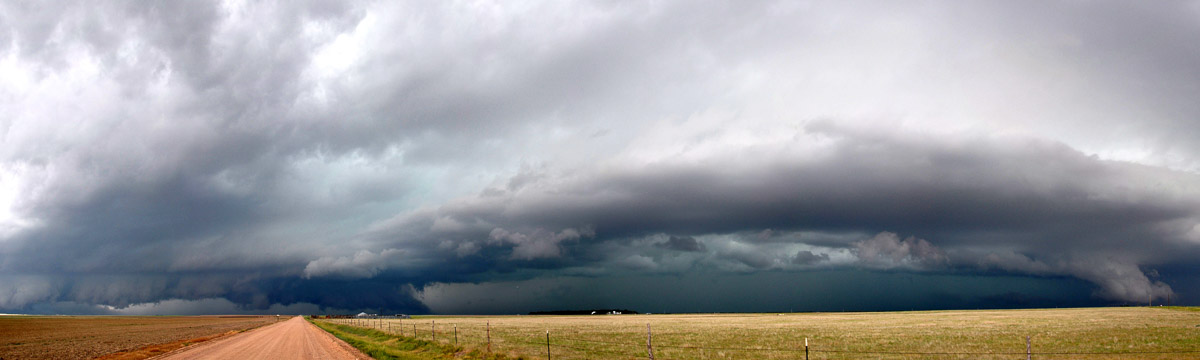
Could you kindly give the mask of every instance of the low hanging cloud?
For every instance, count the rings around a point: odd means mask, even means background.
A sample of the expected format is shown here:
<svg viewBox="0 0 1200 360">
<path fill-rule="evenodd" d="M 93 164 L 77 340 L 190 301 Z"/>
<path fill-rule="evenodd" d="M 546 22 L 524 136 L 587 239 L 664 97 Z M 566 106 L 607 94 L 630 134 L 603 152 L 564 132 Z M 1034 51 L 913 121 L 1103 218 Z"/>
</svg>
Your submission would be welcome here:
<svg viewBox="0 0 1200 360">
<path fill-rule="evenodd" d="M 58 298 L 59 286 L 50 281 L 44 277 L 34 276 L 16 276 L 9 275 L 0 277 L 0 309 L 7 309 L 20 308 L 31 303 L 42 302 Z"/>
<path fill-rule="evenodd" d="M 707 250 L 704 244 L 693 237 L 689 236 L 670 236 L 665 242 L 657 243 L 654 246 L 664 249 L 687 252 L 703 252 Z"/>
<path fill-rule="evenodd" d="M 402 234 L 408 244 L 486 237 L 491 244 L 514 246 L 508 259 L 491 258 L 485 268 L 519 260 L 556 257 L 558 267 L 585 266 L 607 259 L 588 250 L 612 242 L 635 246 L 626 239 L 665 233 L 727 234 L 748 244 L 786 242 L 805 244 L 806 239 L 775 236 L 778 231 L 806 231 L 817 233 L 857 232 L 876 235 L 813 244 L 850 251 L 855 260 L 836 265 L 885 270 L 942 271 L 998 269 L 1016 274 L 1072 276 L 1096 284 L 1099 298 L 1126 301 L 1165 296 L 1170 289 L 1142 280 L 1139 266 L 1185 260 L 1183 254 L 1165 250 L 1194 240 L 1180 223 L 1197 224 L 1197 175 L 1097 159 L 1058 144 L 1030 139 L 1001 137 L 948 141 L 906 134 L 883 134 L 816 123 L 806 130 L 808 135 L 824 137 L 827 144 L 804 154 L 791 154 L 786 146 L 775 153 L 780 155 L 733 162 L 736 156 L 714 156 L 698 163 L 604 168 L 531 180 L 516 190 L 499 189 L 454 201 L 451 205 L 404 214 L 377 225 L 374 235 L 387 244 L 390 234 Z M 718 255 L 755 270 L 827 262 L 829 254 L 791 251 L 791 258 L 782 258 L 744 246 L 723 249 Z M 707 253 L 695 237 L 674 236 L 645 245 L 664 250 Z M 541 230 L 534 235 L 503 230 L 509 228 L 566 228 L 579 223 L 593 224 L 589 236 L 581 237 Z M 1013 250 L 1056 261 L 1053 266 L 1009 258 L 1004 266 L 998 261 Z M 1132 254 L 1116 264 L 1084 261 L 1105 255 Z M 457 223 L 482 225 L 447 228 L 432 225 L 449 218 Z M 1130 237 L 1142 239 L 1143 247 L 1132 250 L 1125 245 Z M 763 228 L 773 229 L 770 236 L 763 238 Z M 970 259 L 993 259 L 989 265 Z"/>
<path fill-rule="evenodd" d="M 1094 293 L 1102 298 L 1136 302 L 1152 299 L 1160 299 L 1175 295 L 1169 284 L 1151 278 L 1133 258 L 1130 253 L 1114 252 L 1105 252 L 1095 253 L 1087 251 L 1056 256 L 1045 256 L 1046 260 L 1035 260 L 1025 255 L 1008 252 L 991 252 L 978 258 L 976 265 L 983 269 L 1002 269 L 1009 272 L 1043 276 L 1048 275 L 1062 275 L 1071 276 L 1092 282 L 1099 287 Z M 969 262 L 964 266 L 970 266 Z"/>
<path fill-rule="evenodd" d="M 496 228 L 491 231 L 488 237 L 489 244 L 504 244 L 515 245 L 512 249 L 511 259 L 520 260 L 532 260 L 542 258 L 554 258 L 561 257 L 563 252 L 562 243 L 566 241 L 576 241 L 584 237 L 595 237 L 594 230 L 586 228 L 579 230 L 572 228 L 568 228 L 558 232 L 550 232 L 540 228 L 527 233 L 513 232 L 500 228 Z"/>
<path fill-rule="evenodd" d="M 808 265 L 815 264 L 830 260 L 829 254 L 817 253 L 807 250 L 799 250 L 792 258 L 792 263 L 800 265 Z"/>
<path fill-rule="evenodd" d="M 945 252 L 923 239 L 912 237 L 901 239 L 897 234 L 889 232 L 882 232 L 869 239 L 853 243 L 853 251 L 863 265 L 869 267 L 887 269 L 902 267 L 921 268 L 934 268 L 946 265 L 948 261 Z"/>
<path fill-rule="evenodd" d="M 375 253 L 365 250 L 359 251 L 354 256 L 336 257 L 324 257 L 309 262 L 305 267 L 303 273 L 305 278 L 330 276 L 346 278 L 371 278 L 387 268 L 394 267 L 403 260 L 406 252 L 402 250 L 388 249 Z"/>
<path fill-rule="evenodd" d="M 1137 264 L 1125 259 L 1120 259 L 1121 255 L 1113 255 L 1079 259 L 1068 263 L 1067 268 L 1067 273 L 1099 285 L 1098 295 L 1105 298 L 1126 300 L 1133 302 L 1139 302 L 1143 299 L 1149 300 L 1166 298 L 1174 293 L 1170 286 L 1160 281 L 1150 279 L 1144 270 Z"/>
</svg>

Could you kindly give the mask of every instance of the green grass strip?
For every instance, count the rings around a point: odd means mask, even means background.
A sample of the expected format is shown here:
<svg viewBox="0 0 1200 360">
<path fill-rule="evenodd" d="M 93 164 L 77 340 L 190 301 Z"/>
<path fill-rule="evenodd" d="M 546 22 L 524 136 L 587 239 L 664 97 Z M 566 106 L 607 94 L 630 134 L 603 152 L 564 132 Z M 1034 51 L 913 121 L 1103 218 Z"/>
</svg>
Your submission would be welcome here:
<svg viewBox="0 0 1200 360">
<path fill-rule="evenodd" d="M 1159 308 L 1172 310 L 1189 311 L 1196 312 L 1200 312 L 1200 307 L 1190 306 L 1166 306 L 1164 307 L 1159 307 Z"/>
<path fill-rule="evenodd" d="M 477 349 L 466 351 L 461 347 L 386 333 L 378 330 L 318 321 L 306 318 L 309 322 L 326 331 L 373 358 L 382 360 L 393 359 L 408 360 L 437 359 L 505 360 L 510 358 L 500 354 L 482 352 Z"/>
</svg>

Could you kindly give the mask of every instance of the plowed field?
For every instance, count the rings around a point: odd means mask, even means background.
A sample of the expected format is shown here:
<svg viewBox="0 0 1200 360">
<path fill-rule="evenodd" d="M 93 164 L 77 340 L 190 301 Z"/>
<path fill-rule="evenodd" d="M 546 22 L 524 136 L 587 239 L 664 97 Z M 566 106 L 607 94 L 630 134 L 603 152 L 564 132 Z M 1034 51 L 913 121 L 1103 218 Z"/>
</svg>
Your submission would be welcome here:
<svg viewBox="0 0 1200 360">
<path fill-rule="evenodd" d="M 130 352 L 160 344 L 174 343 L 226 333 L 241 331 L 278 321 L 275 316 L 162 316 L 140 317 L 112 316 L 0 316 L 0 359 L 88 359 L 121 352 Z"/>
</svg>

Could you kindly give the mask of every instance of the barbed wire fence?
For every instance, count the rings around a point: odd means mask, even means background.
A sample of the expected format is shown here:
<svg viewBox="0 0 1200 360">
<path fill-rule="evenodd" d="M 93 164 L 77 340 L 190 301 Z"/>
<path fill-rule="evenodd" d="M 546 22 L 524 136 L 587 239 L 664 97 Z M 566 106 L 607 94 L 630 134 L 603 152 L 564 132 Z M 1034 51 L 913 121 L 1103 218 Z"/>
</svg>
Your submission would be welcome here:
<svg viewBox="0 0 1200 360">
<path fill-rule="evenodd" d="M 388 334 L 459 346 L 463 344 L 478 346 L 488 352 L 502 352 L 519 350 L 525 356 L 543 356 L 547 359 L 576 358 L 593 358 L 610 355 L 630 359 L 671 360 L 670 355 L 680 356 L 689 351 L 694 355 L 686 358 L 726 358 L 741 353 L 758 354 L 752 358 L 762 358 L 784 356 L 791 359 L 807 359 L 881 357 L 916 358 L 941 358 L 952 357 L 963 358 L 998 357 L 1016 359 L 1106 358 L 1138 358 L 1153 355 L 1196 355 L 1188 358 L 1200 358 L 1200 349 L 1168 349 L 1145 351 L 1059 351 L 1033 350 L 1030 337 L 1026 337 L 1025 351 L 908 351 L 832 349 L 809 345 L 809 338 L 805 338 L 803 347 L 782 348 L 678 345 L 670 345 L 653 342 L 651 325 L 647 324 L 645 341 L 610 341 L 555 335 L 550 331 L 530 331 L 527 327 L 499 328 L 490 321 L 481 326 L 471 324 L 445 323 L 438 325 L 436 320 L 425 321 L 382 317 L 370 318 L 345 318 L 315 319 L 337 324 L 377 330 Z M 528 349 L 545 348 L 542 354 L 531 353 Z M 515 344 L 523 345 L 521 349 L 514 349 Z"/>
</svg>

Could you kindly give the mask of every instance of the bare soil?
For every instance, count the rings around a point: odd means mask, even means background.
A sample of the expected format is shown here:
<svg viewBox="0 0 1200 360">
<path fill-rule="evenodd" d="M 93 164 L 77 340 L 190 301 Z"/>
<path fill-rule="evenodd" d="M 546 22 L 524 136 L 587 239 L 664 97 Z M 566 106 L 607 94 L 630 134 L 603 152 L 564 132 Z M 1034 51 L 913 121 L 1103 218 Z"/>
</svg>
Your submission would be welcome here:
<svg viewBox="0 0 1200 360">
<path fill-rule="evenodd" d="M 172 350 L 174 344 L 180 347 L 194 343 L 276 322 L 276 316 L 159 316 L 137 317 L 115 316 L 0 316 L 0 359 L 90 359 L 105 356 L 118 359 L 139 359 L 160 354 Z"/>
</svg>

